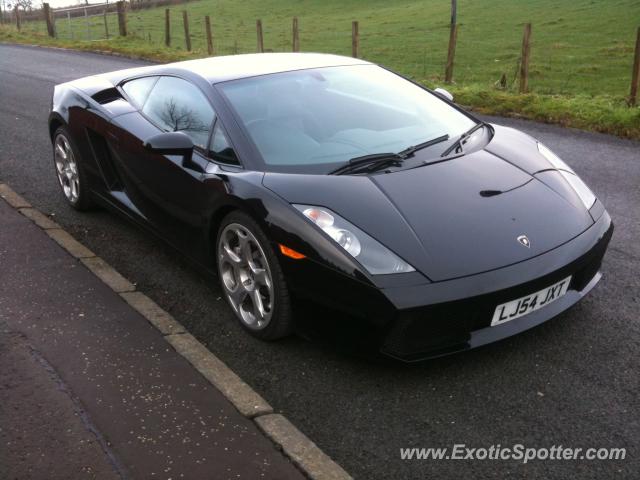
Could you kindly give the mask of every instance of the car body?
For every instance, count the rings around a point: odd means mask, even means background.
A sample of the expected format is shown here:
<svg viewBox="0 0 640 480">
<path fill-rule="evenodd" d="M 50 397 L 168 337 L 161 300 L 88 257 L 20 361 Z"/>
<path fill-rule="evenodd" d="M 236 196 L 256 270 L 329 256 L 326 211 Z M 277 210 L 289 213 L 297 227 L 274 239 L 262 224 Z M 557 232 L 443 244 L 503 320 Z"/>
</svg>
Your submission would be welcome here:
<svg viewBox="0 0 640 480">
<path fill-rule="evenodd" d="M 254 250 L 271 278 L 282 275 L 280 294 L 346 314 L 339 324 L 356 339 L 364 338 L 384 354 L 407 361 L 437 356 L 492 342 L 535 326 L 564 311 L 589 292 L 600 279 L 600 265 L 614 227 L 604 207 L 568 166 L 535 139 L 514 129 L 483 123 L 445 97 L 363 60 L 320 54 L 260 54 L 212 58 L 124 70 L 81 79 L 56 86 L 48 125 L 55 149 L 67 141 L 82 161 L 82 176 L 57 162 L 59 178 L 67 199 L 72 201 L 75 182 L 83 181 L 81 200 L 96 202 L 120 213 L 159 236 L 209 271 L 214 271 L 236 291 L 240 282 L 253 283 L 253 274 L 245 268 L 243 281 L 229 258 L 219 256 L 225 248 L 223 227 L 247 226 Z M 399 150 L 440 122 L 446 132 L 430 144 L 398 156 Z M 190 109 L 182 109 L 180 96 L 193 89 Z M 247 234 L 244 230 L 233 238 L 233 251 Z M 243 215 L 221 225 L 235 211 Z M 360 161 L 348 163 L 353 152 Z M 289 325 L 272 338 L 289 332 Z M 178 92 L 168 100 L 164 92 Z"/>
</svg>

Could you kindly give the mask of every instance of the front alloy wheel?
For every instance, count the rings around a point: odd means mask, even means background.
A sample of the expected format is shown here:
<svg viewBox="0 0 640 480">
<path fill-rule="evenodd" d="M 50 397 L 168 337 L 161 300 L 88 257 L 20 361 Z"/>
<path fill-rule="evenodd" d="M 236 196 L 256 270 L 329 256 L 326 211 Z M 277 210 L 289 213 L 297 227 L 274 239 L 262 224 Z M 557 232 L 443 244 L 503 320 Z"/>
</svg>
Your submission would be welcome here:
<svg viewBox="0 0 640 480">
<path fill-rule="evenodd" d="M 275 339 L 287 335 L 291 329 L 291 319 L 288 294 L 280 268 L 264 234 L 257 224 L 247 215 L 240 212 L 234 212 L 225 218 L 220 228 L 217 244 L 217 262 L 221 285 L 229 303 L 242 325 L 253 335 L 263 339 Z"/>
<path fill-rule="evenodd" d="M 259 330 L 265 328 L 271 319 L 273 306 L 273 284 L 267 260 L 265 255 L 257 240 L 252 233 L 240 224 L 234 223 L 226 226 L 221 235 L 219 249 L 221 279 L 233 309 L 237 313 L 248 328 Z"/>
</svg>

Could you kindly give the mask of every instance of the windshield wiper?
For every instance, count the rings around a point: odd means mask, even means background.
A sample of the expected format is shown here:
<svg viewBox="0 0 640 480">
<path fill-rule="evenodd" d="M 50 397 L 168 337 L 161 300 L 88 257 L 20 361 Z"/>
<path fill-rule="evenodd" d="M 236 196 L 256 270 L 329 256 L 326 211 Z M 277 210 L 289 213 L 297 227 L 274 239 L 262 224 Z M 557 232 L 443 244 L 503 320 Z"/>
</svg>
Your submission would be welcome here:
<svg viewBox="0 0 640 480">
<path fill-rule="evenodd" d="M 443 142 L 449 139 L 449 135 L 447 134 L 438 137 L 430 140 L 407 148 L 397 154 L 404 158 L 408 158 L 414 154 L 418 151 Z"/>
<path fill-rule="evenodd" d="M 405 158 L 398 154 L 389 152 L 387 153 L 377 153 L 351 158 L 348 163 L 328 173 L 332 175 L 339 175 L 347 173 L 366 172 L 370 172 L 384 168 L 388 166 L 399 165 Z"/>
<path fill-rule="evenodd" d="M 388 152 L 371 154 L 352 158 L 348 163 L 330 172 L 331 175 L 339 175 L 347 173 L 367 172 L 371 172 L 382 169 L 389 166 L 400 166 L 404 160 L 414 155 L 417 151 L 445 141 L 449 139 L 449 135 L 447 134 L 407 148 L 397 153 Z"/>
<path fill-rule="evenodd" d="M 460 136 L 457 141 L 447 148 L 441 155 L 441 157 L 445 157 L 455 150 L 462 149 L 463 142 L 471 136 L 475 132 L 481 128 L 485 127 L 487 124 L 484 122 L 479 122 L 470 129 L 462 134 Z"/>
</svg>

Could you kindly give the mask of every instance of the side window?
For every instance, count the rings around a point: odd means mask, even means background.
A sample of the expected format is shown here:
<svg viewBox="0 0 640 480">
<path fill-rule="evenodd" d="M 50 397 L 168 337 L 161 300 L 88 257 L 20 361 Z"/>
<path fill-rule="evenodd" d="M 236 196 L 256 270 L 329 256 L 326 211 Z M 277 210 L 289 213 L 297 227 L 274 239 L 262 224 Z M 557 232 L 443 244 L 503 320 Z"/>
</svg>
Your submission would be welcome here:
<svg viewBox="0 0 640 480">
<path fill-rule="evenodd" d="M 156 76 L 152 77 L 144 77 L 128 81 L 122 87 L 122 88 L 135 107 L 142 108 L 147 97 L 158 78 L 159 77 Z"/>
<path fill-rule="evenodd" d="M 165 131 L 181 131 L 190 136 L 196 146 L 206 148 L 211 125 L 214 119 L 215 114 L 207 99 L 199 89 L 187 81 L 174 77 L 162 77 L 157 81 L 141 111 Z"/>
<path fill-rule="evenodd" d="M 222 163 L 236 165 L 241 165 L 235 153 L 221 127 L 218 120 L 215 126 L 209 149 L 209 155 L 216 161 Z"/>
</svg>

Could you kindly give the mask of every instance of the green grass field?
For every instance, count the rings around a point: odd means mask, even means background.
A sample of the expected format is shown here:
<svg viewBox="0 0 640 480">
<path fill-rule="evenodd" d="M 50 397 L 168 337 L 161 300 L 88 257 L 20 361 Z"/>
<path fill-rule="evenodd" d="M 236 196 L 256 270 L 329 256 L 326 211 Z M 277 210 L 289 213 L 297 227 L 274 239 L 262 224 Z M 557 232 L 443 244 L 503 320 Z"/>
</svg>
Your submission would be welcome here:
<svg viewBox="0 0 640 480">
<path fill-rule="evenodd" d="M 452 90 L 460 102 L 482 112 L 521 116 L 640 139 L 640 108 L 627 108 L 636 31 L 640 24 L 640 0 L 459 0 L 458 11 L 459 30 Z M 102 16 L 91 17 L 89 35 L 84 18 L 73 19 L 70 26 L 65 18 L 57 18 L 58 40 L 46 39 L 44 22 L 27 22 L 19 35 L 12 26 L 0 28 L 0 41 L 54 44 L 76 48 L 113 51 L 160 60 L 169 60 L 206 56 L 203 16 L 211 15 L 216 54 L 246 53 L 256 51 L 255 19 L 261 18 L 263 24 L 265 51 L 291 51 L 291 17 L 299 17 L 301 50 L 351 55 L 351 22 L 358 19 L 360 26 L 361 57 L 382 64 L 430 86 L 442 85 L 449 32 L 450 1 L 446 0 L 295 0 L 208 0 L 172 6 L 172 46 L 164 47 L 164 8 L 129 11 L 128 16 L 129 38 L 124 39 L 113 36 L 117 31 L 115 14 L 108 17 L 111 38 L 105 41 Z M 526 21 L 533 24 L 529 95 L 517 95 L 517 76 L 523 28 Z M 186 52 L 181 10 L 189 11 L 193 52 Z M 507 89 L 501 89 L 496 85 L 503 73 L 507 78 Z"/>
</svg>

